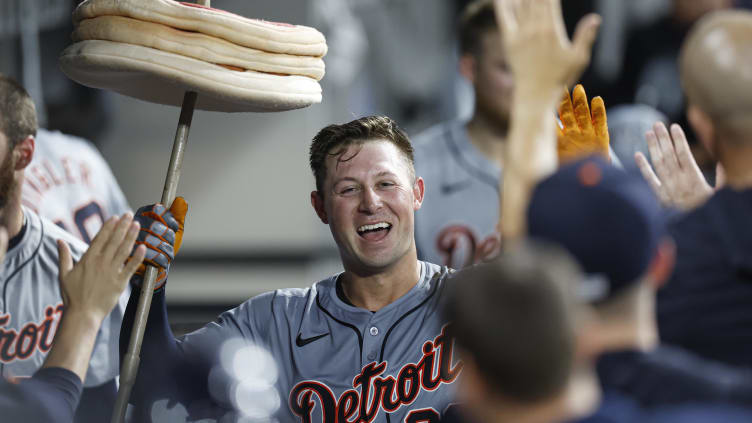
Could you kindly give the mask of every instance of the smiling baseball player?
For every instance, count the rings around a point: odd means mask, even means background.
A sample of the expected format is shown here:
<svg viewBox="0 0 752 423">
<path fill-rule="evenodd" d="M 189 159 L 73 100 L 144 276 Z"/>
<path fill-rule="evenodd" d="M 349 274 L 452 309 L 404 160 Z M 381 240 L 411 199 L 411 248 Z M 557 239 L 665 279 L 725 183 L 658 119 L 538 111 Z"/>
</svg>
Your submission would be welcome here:
<svg viewBox="0 0 752 423">
<path fill-rule="evenodd" d="M 447 331 L 448 322 L 440 313 L 450 269 L 418 260 L 414 234 L 415 212 L 423 206 L 424 180 L 415 174 L 412 147 L 405 133 L 388 117 L 366 117 L 341 125 L 329 125 L 314 137 L 310 150 L 310 162 L 316 181 L 316 190 L 311 193 L 311 204 L 322 223 L 327 224 L 338 247 L 344 270 L 305 289 L 280 289 L 250 299 L 203 328 L 176 340 L 171 333 L 167 319 L 164 283 L 169 264 L 179 248 L 187 206 L 177 198 L 168 212 L 163 205 L 146 206 L 136 213 L 142 229 L 137 242 L 149 248 L 146 261 L 162 269 L 154 295 L 141 352 L 141 364 L 131 400 L 140 408 L 135 417 L 139 422 L 150 422 L 153 410 L 165 399 L 182 403 L 191 418 L 205 417 L 212 409 L 206 402 L 248 413 L 243 404 L 252 401 L 260 383 L 244 386 L 221 374 L 228 361 L 226 340 L 240 338 L 270 350 L 279 365 L 276 372 L 270 367 L 264 381 L 272 384 L 280 396 L 269 395 L 267 404 L 280 404 L 272 415 L 280 421 L 325 422 L 437 422 L 453 400 L 454 384 L 463 369 Z M 559 39 L 563 56 L 589 49 L 595 35 L 594 25 L 583 25 L 574 44 Z M 126 312 L 120 338 L 122 353 L 127 347 L 140 293 L 135 288 Z M 546 5 L 559 0 L 542 0 Z"/>
<path fill-rule="evenodd" d="M 339 248 L 345 272 L 320 281 L 308 289 L 284 289 L 260 295 L 221 315 L 217 321 L 178 340 L 173 339 L 166 321 L 164 289 L 156 290 L 141 353 L 142 362 L 135 390 L 135 402 L 145 410 L 139 418 L 147 420 L 152 403 L 161 398 L 180 399 L 189 410 L 194 399 L 210 397 L 222 405 L 238 406 L 227 398 L 218 398 L 208 384 L 210 369 L 205 363 L 219 363 L 221 346 L 226 339 L 241 337 L 270 350 L 280 366 L 276 387 L 282 404 L 275 416 L 282 421 L 330 422 L 349 420 L 400 422 L 435 422 L 452 400 L 452 385 L 462 370 L 438 310 L 449 269 L 417 260 L 413 231 L 413 216 L 423 200 L 423 181 L 413 173 L 412 149 L 404 132 L 387 117 L 367 117 L 342 125 L 330 125 L 315 137 L 311 147 L 311 162 L 318 188 L 311 195 L 312 204 L 322 222 L 329 225 Z M 184 218 L 185 210 L 177 200 L 168 215 L 162 207 L 140 209 L 136 217 L 144 227 L 138 241 L 152 248 L 146 260 L 165 268 L 173 253 L 169 245 Z M 121 332 L 121 352 L 127 344 L 138 295 L 134 288 Z"/>
</svg>

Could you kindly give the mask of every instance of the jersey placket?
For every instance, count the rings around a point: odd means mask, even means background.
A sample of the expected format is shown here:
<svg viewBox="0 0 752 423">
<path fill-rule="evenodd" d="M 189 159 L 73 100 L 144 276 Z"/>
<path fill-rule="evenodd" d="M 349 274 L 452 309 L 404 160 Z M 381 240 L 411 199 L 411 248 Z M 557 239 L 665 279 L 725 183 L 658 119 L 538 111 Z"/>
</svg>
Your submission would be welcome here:
<svg viewBox="0 0 752 423">
<path fill-rule="evenodd" d="M 366 326 L 364 336 L 361 360 L 363 365 L 376 361 L 378 358 L 383 339 L 383 329 L 374 321 L 379 320 L 375 313 L 369 320 Z"/>
</svg>

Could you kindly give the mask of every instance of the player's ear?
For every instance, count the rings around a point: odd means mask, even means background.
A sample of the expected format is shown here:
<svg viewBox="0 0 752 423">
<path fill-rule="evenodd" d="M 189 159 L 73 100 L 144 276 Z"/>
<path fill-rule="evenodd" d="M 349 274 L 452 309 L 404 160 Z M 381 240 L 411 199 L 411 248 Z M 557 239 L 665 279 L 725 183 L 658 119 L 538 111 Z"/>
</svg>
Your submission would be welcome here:
<svg viewBox="0 0 752 423">
<path fill-rule="evenodd" d="M 311 203 L 316 213 L 320 219 L 324 224 L 328 224 L 328 219 L 326 211 L 324 205 L 324 200 L 318 191 L 315 190 L 311 192 Z"/>
<path fill-rule="evenodd" d="M 709 116 L 695 105 L 690 104 L 687 111 L 687 118 L 692 128 L 697 135 L 704 148 L 712 155 L 714 155 L 716 151 L 715 140 L 715 128 Z M 716 156 L 714 159 L 718 159 Z"/>
<path fill-rule="evenodd" d="M 460 57 L 458 66 L 459 68 L 459 73 L 473 85 L 475 78 L 477 64 L 477 60 L 472 54 L 466 53 Z"/>
<path fill-rule="evenodd" d="M 414 210 L 417 210 L 421 208 L 424 196 L 424 181 L 421 177 L 417 177 L 413 186 L 414 202 Z"/>
<path fill-rule="evenodd" d="M 676 247 L 672 239 L 667 237 L 661 241 L 648 271 L 651 280 L 656 290 L 665 284 L 670 277 L 674 269 L 676 253 Z"/>
<path fill-rule="evenodd" d="M 15 145 L 12 151 L 15 161 L 15 169 L 16 171 L 25 169 L 32 161 L 35 148 L 35 137 L 30 135 Z"/>
</svg>

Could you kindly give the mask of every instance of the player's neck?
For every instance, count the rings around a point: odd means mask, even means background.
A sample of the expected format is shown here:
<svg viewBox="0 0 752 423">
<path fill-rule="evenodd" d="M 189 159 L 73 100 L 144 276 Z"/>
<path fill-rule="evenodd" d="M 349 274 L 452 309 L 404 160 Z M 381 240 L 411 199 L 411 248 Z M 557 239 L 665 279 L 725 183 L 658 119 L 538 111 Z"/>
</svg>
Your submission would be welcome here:
<svg viewBox="0 0 752 423">
<path fill-rule="evenodd" d="M 416 285 L 420 277 L 420 266 L 413 248 L 413 250 L 389 268 L 379 273 L 364 275 L 354 271 L 346 270 L 341 279 L 343 292 L 347 298 L 354 306 L 372 311 L 377 311 L 400 298 Z"/>
<path fill-rule="evenodd" d="M 506 125 L 499 125 L 496 121 L 482 113 L 475 113 L 472 118 L 468 123 L 466 127 L 468 138 L 473 145 L 489 160 L 495 162 L 501 167 L 503 159 L 503 153 L 506 143 L 505 143 L 508 131 Z"/>
<path fill-rule="evenodd" d="M 749 165 L 752 163 L 752 140 L 744 140 L 734 143 L 746 147 L 738 147 L 720 152 L 720 160 L 724 168 L 726 179 L 726 185 L 737 190 L 743 190 L 752 188 L 752 166 Z"/>
<path fill-rule="evenodd" d="M 23 212 L 20 199 L 20 189 L 15 188 L 11 190 L 7 199 L 7 204 L 0 211 L 0 225 L 6 228 L 9 238 L 12 238 L 20 233 L 23 225 Z"/>
</svg>

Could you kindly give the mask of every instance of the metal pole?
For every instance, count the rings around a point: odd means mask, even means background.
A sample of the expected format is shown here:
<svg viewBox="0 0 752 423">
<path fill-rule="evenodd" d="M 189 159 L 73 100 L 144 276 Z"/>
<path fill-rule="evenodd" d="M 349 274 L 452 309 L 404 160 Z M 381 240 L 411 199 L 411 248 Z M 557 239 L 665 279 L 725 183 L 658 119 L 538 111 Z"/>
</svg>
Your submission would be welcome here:
<svg viewBox="0 0 752 423">
<path fill-rule="evenodd" d="M 120 387 L 111 420 L 112 423 L 123 423 L 131 391 L 134 385 L 140 361 L 139 356 L 152 299 L 154 286 L 158 272 L 157 267 L 147 266 L 139 300 L 134 323 L 127 352 L 124 358 L 120 373 Z M 183 156 L 187 142 L 192 118 L 197 98 L 197 92 L 186 92 L 184 97 L 170 161 L 161 200 L 166 207 L 170 207 L 175 197 L 180 176 Z"/>
</svg>

